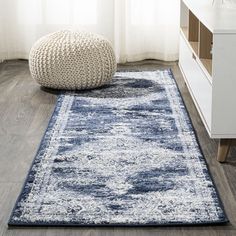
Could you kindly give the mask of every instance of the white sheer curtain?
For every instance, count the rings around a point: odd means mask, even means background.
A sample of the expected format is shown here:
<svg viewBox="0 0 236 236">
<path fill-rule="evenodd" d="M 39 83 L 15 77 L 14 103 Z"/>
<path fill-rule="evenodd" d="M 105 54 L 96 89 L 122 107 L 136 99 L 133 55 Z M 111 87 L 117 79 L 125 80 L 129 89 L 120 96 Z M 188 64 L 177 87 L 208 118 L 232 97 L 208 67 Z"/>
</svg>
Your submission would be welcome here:
<svg viewBox="0 0 236 236">
<path fill-rule="evenodd" d="M 179 13 L 179 0 L 0 0 L 0 60 L 18 58 L 23 58 L 27 59 L 29 51 L 33 43 L 40 37 L 51 32 L 62 29 L 81 29 L 94 32 L 103 35 L 111 41 L 114 47 L 119 62 L 133 61 L 147 59 L 176 60 L 178 57 L 178 35 Z"/>
</svg>

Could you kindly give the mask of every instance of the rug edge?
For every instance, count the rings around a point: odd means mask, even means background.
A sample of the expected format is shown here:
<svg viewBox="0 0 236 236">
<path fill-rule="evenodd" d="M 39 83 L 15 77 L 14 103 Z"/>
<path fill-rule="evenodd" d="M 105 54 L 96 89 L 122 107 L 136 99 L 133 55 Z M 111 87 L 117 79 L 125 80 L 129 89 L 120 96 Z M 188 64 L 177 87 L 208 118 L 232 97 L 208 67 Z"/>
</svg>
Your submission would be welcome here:
<svg viewBox="0 0 236 236">
<path fill-rule="evenodd" d="M 206 159 L 201 146 L 199 140 L 196 130 L 193 124 L 192 119 L 188 110 L 186 104 L 184 100 L 178 84 L 173 73 L 172 69 L 170 68 L 166 70 L 168 71 L 168 73 L 173 79 L 175 83 L 181 98 L 183 104 L 188 116 L 194 133 L 196 140 L 197 143 L 204 162 L 208 171 L 208 172 L 210 179 L 212 182 L 216 192 L 216 196 L 219 202 L 219 206 L 220 206 L 224 214 L 224 217 L 226 222 L 230 222 L 226 213 L 224 205 L 219 192 L 212 174 L 210 170 L 209 165 Z M 192 101 L 196 109 L 196 107 L 194 103 L 192 99 Z"/>
<path fill-rule="evenodd" d="M 81 224 L 73 223 L 75 224 L 69 223 L 71 224 L 65 223 L 66 224 L 60 223 L 14 223 L 8 222 L 8 226 L 9 228 L 22 227 L 129 227 L 127 228 L 134 227 L 166 227 L 171 226 L 171 227 L 175 226 L 182 227 L 201 226 L 223 225 L 227 224 L 231 221 L 227 220 L 214 221 L 194 223 L 169 223 L 171 222 L 165 223 L 161 223 L 153 224 L 155 223 L 149 224 L 123 224 L 125 223 L 119 224 Z"/>
<path fill-rule="evenodd" d="M 54 106 L 53 111 L 50 117 L 46 128 L 45 131 L 44 131 L 39 144 L 37 148 L 33 159 L 31 163 L 25 178 L 22 184 L 22 186 L 19 194 L 17 198 L 16 199 L 14 206 L 12 209 L 7 225 L 11 225 L 11 221 L 13 217 L 15 209 L 16 209 L 17 205 L 17 204 L 21 198 L 28 180 L 30 174 L 34 164 L 36 160 L 36 158 L 38 154 L 41 149 L 41 147 L 47 132 L 55 114 L 60 108 L 61 106 L 61 102 L 63 101 L 59 100 L 64 96 L 62 92 L 60 91 L 57 95 L 57 99 Z M 59 107 L 57 106 L 60 102 L 60 106 Z"/>
</svg>

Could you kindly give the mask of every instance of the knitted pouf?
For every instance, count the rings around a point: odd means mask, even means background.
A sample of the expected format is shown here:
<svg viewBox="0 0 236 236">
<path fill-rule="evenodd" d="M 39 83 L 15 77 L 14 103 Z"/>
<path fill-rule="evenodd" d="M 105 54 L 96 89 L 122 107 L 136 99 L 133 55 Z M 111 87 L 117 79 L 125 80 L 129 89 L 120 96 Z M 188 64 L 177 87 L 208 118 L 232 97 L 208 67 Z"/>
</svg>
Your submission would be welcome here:
<svg viewBox="0 0 236 236">
<path fill-rule="evenodd" d="M 57 89 L 68 89 L 72 90 L 77 89 L 88 89 L 98 87 L 110 82 L 116 70 L 116 64 L 114 52 L 109 42 L 101 36 L 94 34 L 85 32 L 64 30 L 65 31 L 60 31 L 44 36 L 35 43 L 30 52 L 29 59 L 29 64 L 32 77 L 42 86 Z"/>
</svg>

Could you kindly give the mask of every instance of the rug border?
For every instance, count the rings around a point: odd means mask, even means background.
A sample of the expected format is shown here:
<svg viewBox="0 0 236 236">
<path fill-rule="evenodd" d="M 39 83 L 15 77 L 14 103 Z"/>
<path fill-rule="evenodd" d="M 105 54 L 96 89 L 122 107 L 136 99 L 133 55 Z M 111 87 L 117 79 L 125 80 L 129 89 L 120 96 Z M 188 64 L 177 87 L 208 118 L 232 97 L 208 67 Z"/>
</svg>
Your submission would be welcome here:
<svg viewBox="0 0 236 236">
<path fill-rule="evenodd" d="M 61 106 L 61 102 L 60 99 L 62 96 L 63 91 L 60 91 L 57 95 L 57 99 L 55 104 L 54 107 L 53 111 L 49 119 L 48 124 L 45 131 L 44 131 L 40 142 L 36 150 L 37 150 L 35 154 L 31 164 L 28 170 L 28 172 L 23 182 L 21 190 L 17 198 L 9 218 L 8 222 L 8 226 L 14 225 L 16 224 L 11 224 L 11 220 L 13 216 L 15 210 L 17 206 L 17 204 L 21 198 L 24 191 L 24 189 L 27 183 L 28 179 L 29 176 L 36 159 L 37 156 L 39 152 L 44 139 L 48 130 L 49 130 L 49 126 L 51 122 L 52 121 L 54 116 Z M 57 106 L 60 102 L 60 106 L 59 107 Z"/>
<path fill-rule="evenodd" d="M 142 224 L 94 224 L 62 223 L 39 223 L 41 222 L 33 223 L 10 223 L 18 203 L 21 198 L 29 176 L 38 154 L 47 132 L 50 124 L 53 118 L 56 113 L 61 107 L 62 102 L 60 99 L 65 95 L 62 93 L 66 91 L 62 90 L 57 94 L 57 100 L 51 116 L 48 122 L 47 127 L 42 137 L 39 145 L 33 160 L 29 168 L 28 173 L 24 181 L 19 195 L 16 200 L 14 207 L 10 215 L 7 225 L 11 228 L 19 226 L 24 227 L 67 227 L 110 227 L 125 227 L 129 228 L 134 227 L 160 227 L 177 226 L 181 227 L 200 226 L 204 226 L 221 225 L 226 224 L 230 222 L 228 218 L 222 201 L 219 192 L 217 188 L 204 154 L 201 147 L 197 133 L 193 124 L 192 119 L 188 110 L 185 102 L 182 95 L 177 82 L 171 68 L 166 69 L 154 70 L 117 70 L 118 73 L 127 72 L 153 72 L 158 71 L 167 72 L 168 74 L 173 80 L 177 88 L 179 95 L 180 93 L 180 98 L 183 104 L 193 130 L 196 140 L 198 146 L 204 162 L 208 171 L 209 177 L 212 182 L 216 192 L 216 197 L 223 212 L 224 216 L 224 220 L 210 221 L 201 222 L 193 223 L 180 223 L 176 222 L 170 223 L 171 222 L 166 223 L 164 222 L 160 223 Z M 60 105 L 58 108 L 58 103 Z"/>
<path fill-rule="evenodd" d="M 196 138 L 197 143 L 199 147 L 200 152 L 202 156 L 208 171 L 209 175 L 210 178 L 216 191 L 216 196 L 219 202 L 219 206 L 221 207 L 224 214 L 224 215 L 226 222 L 230 222 L 228 218 L 226 213 L 225 208 L 221 199 L 218 189 L 216 185 L 212 174 L 210 170 L 209 165 L 206 159 L 201 146 L 199 140 L 196 130 L 193 124 L 192 119 L 188 110 L 185 102 L 183 98 L 180 90 L 173 73 L 171 69 L 167 69 L 168 73 L 174 80 L 179 93 L 185 109 L 189 118 L 191 125 L 193 129 L 194 134 Z M 192 101 L 195 108 L 196 108 L 195 104 L 194 103 L 192 99 Z"/>
</svg>

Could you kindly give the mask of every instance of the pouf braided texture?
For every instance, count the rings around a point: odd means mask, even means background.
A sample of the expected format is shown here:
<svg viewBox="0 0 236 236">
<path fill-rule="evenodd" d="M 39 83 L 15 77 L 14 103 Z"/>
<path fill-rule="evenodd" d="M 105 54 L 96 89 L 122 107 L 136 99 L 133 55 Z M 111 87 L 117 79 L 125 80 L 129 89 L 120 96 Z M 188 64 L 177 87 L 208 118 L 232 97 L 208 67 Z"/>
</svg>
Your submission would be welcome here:
<svg viewBox="0 0 236 236">
<path fill-rule="evenodd" d="M 31 75 L 41 86 L 57 89 L 66 89 L 70 90 L 89 89 L 99 87 L 110 82 L 116 70 L 116 64 L 115 55 L 111 45 L 108 40 L 98 35 L 86 32 L 80 31 L 63 30 L 45 36 L 38 40 L 33 46 L 30 52 L 29 59 L 29 64 Z"/>
</svg>

